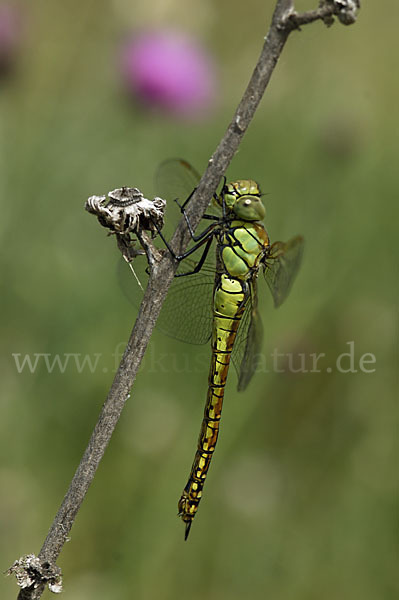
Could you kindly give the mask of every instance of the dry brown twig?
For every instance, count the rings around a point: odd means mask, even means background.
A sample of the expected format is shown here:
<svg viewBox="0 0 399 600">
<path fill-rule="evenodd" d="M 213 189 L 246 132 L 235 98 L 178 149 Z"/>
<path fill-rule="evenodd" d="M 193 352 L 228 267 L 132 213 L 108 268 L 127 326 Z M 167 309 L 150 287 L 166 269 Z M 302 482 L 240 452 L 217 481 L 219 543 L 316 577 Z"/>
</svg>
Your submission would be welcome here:
<svg viewBox="0 0 399 600">
<path fill-rule="evenodd" d="M 176 261 L 167 253 L 159 253 L 154 249 L 148 236 L 143 233 L 143 242 L 151 256 L 152 266 L 148 283 L 138 315 L 114 380 L 84 454 L 37 557 L 29 555 L 16 561 L 11 569 L 13 573 L 18 573 L 19 585 L 23 585 L 17 600 L 35 600 L 41 597 L 46 585 L 51 582 L 54 591 L 60 591 L 60 575 L 55 563 L 68 536 L 78 511 L 98 467 L 128 397 L 156 321 L 177 267 Z M 295 10 L 293 0 L 277 0 L 272 19 L 262 50 L 246 90 L 224 135 L 211 158 L 187 209 L 187 215 L 194 228 L 199 224 L 200 219 L 235 153 L 253 117 L 290 33 L 305 25 L 321 19 L 329 27 L 336 16 L 342 24 L 351 24 L 355 22 L 361 0 L 321 0 L 317 9 L 298 14 Z M 178 256 L 187 248 L 190 237 L 185 222 L 182 218 L 171 241 L 171 247 Z"/>
</svg>

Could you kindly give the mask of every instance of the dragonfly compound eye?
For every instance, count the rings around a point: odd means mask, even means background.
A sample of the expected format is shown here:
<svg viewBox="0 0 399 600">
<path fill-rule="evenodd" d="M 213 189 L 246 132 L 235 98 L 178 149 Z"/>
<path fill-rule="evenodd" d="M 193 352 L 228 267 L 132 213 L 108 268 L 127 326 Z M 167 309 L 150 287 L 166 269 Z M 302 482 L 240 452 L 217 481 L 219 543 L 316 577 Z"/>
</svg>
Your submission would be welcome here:
<svg viewBox="0 0 399 600">
<path fill-rule="evenodd" d="M 263 204 L 259 196 L 243 196 L 238 200 L 233 208 L 236 215 L 241 219 L 251 221 L 263 220 L 265 216 L 265 209 Z"/>
</svg>

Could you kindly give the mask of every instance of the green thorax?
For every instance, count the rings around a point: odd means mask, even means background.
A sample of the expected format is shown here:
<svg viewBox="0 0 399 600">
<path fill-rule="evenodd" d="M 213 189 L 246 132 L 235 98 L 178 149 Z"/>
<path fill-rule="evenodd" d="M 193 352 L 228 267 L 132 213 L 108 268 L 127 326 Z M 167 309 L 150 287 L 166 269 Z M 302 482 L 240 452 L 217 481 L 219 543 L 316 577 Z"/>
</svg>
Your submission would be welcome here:
<svg viewBox="0 0 399 600">
<path fill-rule="evenodd" d="M 269 238 L 265 229 L 261 223 L 250 221 L 234 220 L 220 238 L 219 249 L 219 255 L 225 270 L 232 277 L 240 279 L 245 279 L 251 275 L 258 267 L 261 259 L 269 246 Z"/>
<path fill-rule="evenodd" d="M 251 276 L 257 270 L 260 261 L 269 246 L 269 240 L 266 230 L 260 222 L 265 218 L 265 209 L 261 200 L 261 194 L 258 184 L 252 180 L 238 180 L 224 186 L 222 192 L 216 199 L 217 204 L 223 209 L 226 216 L 229 220 L 227 226 L 223 229 L 219 238 L 219 257 L 226 273 L 233 278 L 245 279 Z"/>
</svg>

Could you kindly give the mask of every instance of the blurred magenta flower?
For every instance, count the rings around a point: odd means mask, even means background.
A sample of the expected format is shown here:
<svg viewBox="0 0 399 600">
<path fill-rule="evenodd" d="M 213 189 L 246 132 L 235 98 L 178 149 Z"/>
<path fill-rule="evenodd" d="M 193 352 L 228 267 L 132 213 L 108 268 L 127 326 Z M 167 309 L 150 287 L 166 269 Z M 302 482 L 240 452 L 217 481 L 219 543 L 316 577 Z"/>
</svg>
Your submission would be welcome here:
<svg viewBox="0 0 399 600">
<path fill-rule="evenodd" d="M 197 117 L 209 110 L 214 102 L 216 80 L 214 62 L 202 47 L 187 35 L 174 31 L 160 30 L 142 32 L 132 36 L 124 46 L 122 57 L 122 72 L 128 91 L 146 107 L 158 108 L 170 113 L 180 116 Z"/>
<path fill-rule="evenodd" d="M 17 8 L 8 4 L 0 4 L 0 76 L 8 73 L 13 66 L 15 61 L 21 37 L 21 28 L 22 30 L 21 16 Z"/>
</svg>

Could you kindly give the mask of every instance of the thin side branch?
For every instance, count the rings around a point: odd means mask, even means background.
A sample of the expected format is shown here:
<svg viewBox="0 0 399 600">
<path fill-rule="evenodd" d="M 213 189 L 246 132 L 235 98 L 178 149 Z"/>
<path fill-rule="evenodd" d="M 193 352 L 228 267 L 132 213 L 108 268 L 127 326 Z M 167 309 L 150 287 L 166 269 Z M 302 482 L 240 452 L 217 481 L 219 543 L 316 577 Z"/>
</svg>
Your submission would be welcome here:
<svg viewBox="0 0 399 600">
<path fill-rule="evenodd" d="M 176 271 L 177 263 L 168 253 L 160 254 L 151 251 L 152 265 L 149 281 L 140 309 L 121 362 L 98 420 L 83 456 L 38 556 L 42 564 L 48 569 L 55 563 L 71 529 L 80 506 L 90 485 L 127 400 L 163 302 Z M 237 150 L 258 106 L 288 37 L 292 30 L 318 19 L 325 21 L 357 2 L 353 0 L 324 0 L 317 10 L 299 14 L 295 12 L 292 0 L 277 0 L 271 24 L 259 58 L 247 88 L 227 130 L 209 162 L 206 170 L 188 206 L 187 216 L 195 228 L 198 224 L 223 175 Z M 171 242 L 171 247 L 177 255 L 182 254 L 188 245 L 189 234 L 183 218 L 179 224 Z M 18 600 L 32 600 L 40 598 L 47 582 L 41 578 L 38 570 L 35 583 L 19 591 Z M 29 573 L 29 577 L 35 579 L 35 574 Z"/>
<path fill-rule="evenodd" d="M 286 24 L 293 29 L 300 29 L 301 26 L 312 23 L 317 20 L 322 20 L 328 26 L 332 25 L 334 21 L 334 16 L 337 17 L 342 24 L 347 25 L 353 24 L 356 20 L 357 16 L 357 12 L 360 7 L 360 0 L 321 0 L 318 9 L 298 13 L 293 9 L 287 13 L 285 18 Z"/>
</svg>

